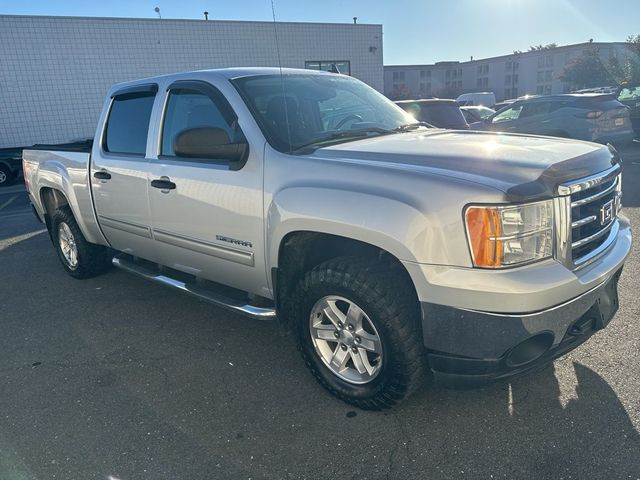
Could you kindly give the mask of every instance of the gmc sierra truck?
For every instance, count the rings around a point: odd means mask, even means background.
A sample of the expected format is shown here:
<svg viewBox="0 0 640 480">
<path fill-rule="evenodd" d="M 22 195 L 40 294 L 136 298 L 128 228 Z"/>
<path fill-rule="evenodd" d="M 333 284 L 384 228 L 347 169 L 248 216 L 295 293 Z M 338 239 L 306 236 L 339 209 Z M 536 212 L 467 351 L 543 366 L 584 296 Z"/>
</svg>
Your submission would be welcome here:
<svg viewBox="0 0 640 480">
<path fill-rule="evenodd" d="M 278 318 L 295 337 L 305 363 L 318 381 L 335 396 L 364 409 L 387 408 L 404 399 L 430 376 L 440 385 L 463 387 L 483 385 L 536 369 L 579 345 L 611 320 L 618 308 L 617 283 L 631 244 L 631 228 L 621 209 L 621 161 L 614 148 L 592 143 L 538 136 L 435 129 L 416 120 L 373 89 L 349 76 L 307 70 L 257 68 L 209 70 L 168 75 L 115 85 L 107 95 L 91 149 L 24 150 L 25 180 L 36 215 L 45 223 L 63 268 L 76 279 L 102 273 L 111 265 L 257 319 Z"/>
</svg>

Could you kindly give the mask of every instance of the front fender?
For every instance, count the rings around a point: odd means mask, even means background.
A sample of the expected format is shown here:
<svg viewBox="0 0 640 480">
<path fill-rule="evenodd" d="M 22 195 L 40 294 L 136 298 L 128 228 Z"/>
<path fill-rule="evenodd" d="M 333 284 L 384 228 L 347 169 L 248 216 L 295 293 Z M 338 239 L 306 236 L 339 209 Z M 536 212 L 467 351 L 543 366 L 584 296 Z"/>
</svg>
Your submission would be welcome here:
<svg viewBox="0 0 640 480">
<path fill-rule="evenodd" d="M 396 199 L 358 192 L 319 187 L 291 187 L 278 192 L 274 197 L 268 209 L 266 218 L 268 259 L 270 268 L 278 265 L 278 255 L 280 244 L 287 234 L 297 231 L 306 231 L 332 234 L 364 242 L 385 250 L 399 259 L 414 262 L 419 261 L 419 252 L 424 246 L 425 240 L 435 233 L 430 231 L 429 224 L 423 213 L 413 206 Z"/>
</svg>

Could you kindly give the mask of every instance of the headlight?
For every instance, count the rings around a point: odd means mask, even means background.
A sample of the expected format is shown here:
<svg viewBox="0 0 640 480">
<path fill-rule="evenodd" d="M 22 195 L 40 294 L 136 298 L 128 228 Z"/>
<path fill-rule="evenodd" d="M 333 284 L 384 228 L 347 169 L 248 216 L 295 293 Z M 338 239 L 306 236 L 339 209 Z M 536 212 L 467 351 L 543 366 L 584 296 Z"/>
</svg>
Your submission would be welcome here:
<svg viewBox="0 0 640 480">
<path fill-rule="evenodd" d="M 553 256 L 553 207 L 552 200 L 514 206 L 470 206 L 466 208 L 465 219 L 468 239 L 474 266 L 486 268 L 501 268 L 539 260 Z"/>
</svg>

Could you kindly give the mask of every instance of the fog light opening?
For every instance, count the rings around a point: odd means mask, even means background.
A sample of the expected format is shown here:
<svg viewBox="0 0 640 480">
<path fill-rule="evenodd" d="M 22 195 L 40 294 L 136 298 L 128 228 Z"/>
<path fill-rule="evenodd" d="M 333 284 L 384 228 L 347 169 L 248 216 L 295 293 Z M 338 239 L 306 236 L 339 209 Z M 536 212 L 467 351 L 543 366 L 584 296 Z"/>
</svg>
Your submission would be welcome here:
<svg viewBox="0 0 640 480">
<path fill-rule="evenodd" d="M 507 366 L 512 367 L 519 367 L 536 360 L 549 350 L 553 343 L 554 335 L 550 332 L 544 332 L 535 335 L 522 342 L 512 349 L 507 356 L 506 361 Z"/>
</svg>

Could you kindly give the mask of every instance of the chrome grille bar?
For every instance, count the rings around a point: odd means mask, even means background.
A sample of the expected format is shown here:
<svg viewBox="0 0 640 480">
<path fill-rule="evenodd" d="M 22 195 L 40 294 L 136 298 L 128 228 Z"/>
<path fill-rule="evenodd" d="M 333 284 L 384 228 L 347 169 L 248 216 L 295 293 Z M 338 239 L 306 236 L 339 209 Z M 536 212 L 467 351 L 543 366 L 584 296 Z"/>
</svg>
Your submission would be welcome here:
<svg viewBox="0 0 640 480">
<path fill-rule="evenodd" d="M 577 228 L 581 226 L 585 225 L 594 221 L 597 219 L 597 216 L 593 215 L 586 217 L 576 221 L 572 222 L 571 227 L 573 228 Z"/>
<path fill-rule="evenodd" d="M 612 192 L 616 188 L 617 184 L 617 178 L 611 186 L 600 192 L 591 196 L 581 199 L 574 201 L 572 201 L 571 206 L 572 208 L 587 204 L 599 199 L 607 195 Z"/>
<path fill-rule="evenodd" d="M 601 237 L 609 231 L 615 222 L 616 220 L 614 219 L 606 226 L 597 232 L 587 237 L 581 238 L 580 240 L 576 241 L 571 244 L 573 250 L 574 249 L 580 247 L 589 243 Z"/>
</svg>

